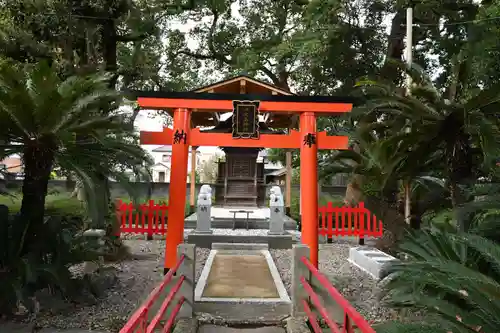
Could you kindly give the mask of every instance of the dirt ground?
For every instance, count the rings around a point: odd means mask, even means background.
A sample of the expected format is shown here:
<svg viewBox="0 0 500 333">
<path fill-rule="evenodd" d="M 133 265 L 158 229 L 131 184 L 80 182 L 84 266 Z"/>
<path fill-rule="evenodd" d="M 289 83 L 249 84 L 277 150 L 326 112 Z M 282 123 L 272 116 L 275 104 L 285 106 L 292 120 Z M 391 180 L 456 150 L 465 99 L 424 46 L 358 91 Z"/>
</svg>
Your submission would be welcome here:
<svg viewBox="0 0 500 333">
<path fill-rule="evenodd" d="M 131 256 L 122 262 L 105 264 L 103 268 L 107 271 L 98 282 L 98 288 L 101 292 L 101 296 L 97 299 L 83 299 L 76 302 L 70 302 L 53 295 L 42 293 L 36 297 L 40 303 L 40 310 L 35 316 L 25 317 L 18 317 L 8 321 L 0 319 L 0 333 L 24 333 L 39 332 L 46 333 L 53 332 L 62 333 L 101 332 L 118 332 L 130 316 L 160 281 L 163 277 L 164 241 L 124 240 L 125 245 L 129 247 Z M 200 264 L 196 268 L 200 271 L 208 253 L 200 248 L 197 253 Z"/>
</svg>

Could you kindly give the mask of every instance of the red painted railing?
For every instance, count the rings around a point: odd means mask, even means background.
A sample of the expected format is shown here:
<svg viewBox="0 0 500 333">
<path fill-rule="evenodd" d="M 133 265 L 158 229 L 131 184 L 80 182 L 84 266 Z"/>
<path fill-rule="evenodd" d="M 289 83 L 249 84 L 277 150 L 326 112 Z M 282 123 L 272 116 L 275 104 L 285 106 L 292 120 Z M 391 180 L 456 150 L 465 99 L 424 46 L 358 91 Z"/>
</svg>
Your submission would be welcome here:
<svg viewBox="0 0 500 333">
<path fill-rule="evenodd" d="M 173 286 L 166 298 L 162 302 L 158 311 L 150 322 L 148 324 L 148 317 L 150 314 L 150 310 L 153 305 L 159 298 L 166 286 L 170 284 L 175 273 L 186 257 L 183 254 L 178 261 L 174 268 L 170 269 L 159 286 L 154 289 L 140 308 L 133 314 L 125 325 L 118 333 L 151 333 L 160 330 L 164 333 L 169 333 L 174 325 L 176 317 L 182 306 L 185 300 L 181 295 L 166 321 L 162 328 L 160 322 L 161 322 L 169 306 L 175 298 L 182 284 L 185 280 L 185 276 L 181 275 Z"/>
<path fill-rule="evenodd" d="M 118 221 L 120 224 L 120 232 L 140 234 L 146 234 L 151 237 L 155 234 L 165 235 L 167 230 L 167 224 L 168 206 L 164 204 L 155 204 L 154 200 L 149 200 L 148 204 L 140 204 L 137 208 L 131 203 L 125 203 L 120 200 L 118 200 L 116 204 L 116 214 Z"/>
<path fill-rule="evenodd" d="M 314 333 L 323 333 L 323 329 L 321 328 L 316 316 L 311 308 L 310 304 L 312 304 L 328 327 L 332 333 L 354 333 L 356 327 L 356 332 L 365 333 L 377 333 L 370 325 L 331 284 L 325 276 L 318 271 L 306 257 L 302 257 L 301 261 L 308 269 L 311 274 L 312 278 L 316 279 L 319 283 L 328 293 L 333 301 L 344 310 L 344 318 L 342 327 L 335 323 L 321 301 L 319 295 L 315 293 L 310 283 L 304 276 L 300 276 L 300 281 L 310 301 L 306 299 L 301 300 L 304 310 L 309 320 L 310 325 Z"/>
<path fill-rule="evenodd" d="M 345 206 L 341 207 L 334 207 L 330 201 L 326 206 L 319 207 L 318 211 L 320 220 L 319 227 L 319 235 L 330 237 L 335 236 L 357 236 L 362 239 L 368 236 L 373 237 L 381 237 L 383 234 L 383 230 L 382 221 L 381 221 L 365 207 L 363 201 L 356 207 L 349 207 Z"/>
</svg>

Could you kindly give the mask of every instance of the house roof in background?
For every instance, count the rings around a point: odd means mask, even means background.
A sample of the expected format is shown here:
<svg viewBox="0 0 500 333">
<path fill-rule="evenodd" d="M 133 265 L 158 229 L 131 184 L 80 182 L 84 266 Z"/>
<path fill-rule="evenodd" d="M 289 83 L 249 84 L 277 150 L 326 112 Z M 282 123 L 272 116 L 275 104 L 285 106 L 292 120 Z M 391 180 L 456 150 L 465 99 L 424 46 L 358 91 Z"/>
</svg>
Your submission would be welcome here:
<svg viewBox="0 0 500 333">
<path fill-rule="evenodd" d="M 168 169 L 170 168 L 166 165 L 160 162 L 161 163 L 157 163 L 153 165 L 153 169 L 154 167 L 158 167 L 160 166 Z"/>
<path fill-rule="evenodd" d="M 172 146 L 170 145 L 163 145 L 165 146 L 161 146 L 152 150 L 152 152 L 172 152 Z M 189 152 L 191 151 L 191 147 L 189 147 Z"/>
<path fill-rule="evenodd" d="M 282 168 L 278 170 L 273 171 L 268 174 L 266 175 L 269 176 L 281 176 L 286 174 L 286 168 Z"/>
</svg>

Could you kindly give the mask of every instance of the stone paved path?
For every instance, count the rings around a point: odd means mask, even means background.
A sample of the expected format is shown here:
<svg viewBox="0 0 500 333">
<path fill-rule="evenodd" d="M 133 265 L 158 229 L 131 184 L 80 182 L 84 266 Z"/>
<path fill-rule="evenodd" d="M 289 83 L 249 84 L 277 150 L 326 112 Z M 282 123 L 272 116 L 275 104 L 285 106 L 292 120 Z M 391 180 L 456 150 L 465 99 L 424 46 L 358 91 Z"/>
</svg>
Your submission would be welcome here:
<svg viewBox="0 0 500 333">
<path fill-rule="evenodd" d="M 255 328 L 238 328 L 228 327 L 213 325 L 204 325 L 199 328 L 198 333 L 284 333 L 286 332 L 284 328 L 275 326 L 271 326 Z"/>
<path fill-rule="evenodd" d="M 236 255 L 224 254 L 224 251 L 220 251 L 215 256 L 203 295 L 203 297 L 222 298 L 280 298 L 266 259 L 262 254 L 257 251 L 253 254 L 243 255 Z"/>
</svg>

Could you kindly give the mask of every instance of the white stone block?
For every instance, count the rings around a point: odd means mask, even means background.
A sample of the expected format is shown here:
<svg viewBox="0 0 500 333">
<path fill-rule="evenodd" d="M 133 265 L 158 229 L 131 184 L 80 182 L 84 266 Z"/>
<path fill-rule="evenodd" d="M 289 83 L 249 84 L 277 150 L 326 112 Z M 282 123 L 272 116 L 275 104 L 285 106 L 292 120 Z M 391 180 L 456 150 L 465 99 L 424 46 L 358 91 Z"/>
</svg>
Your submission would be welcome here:
<svg viewBox="0 0 500 333">
<path fill-rule="evenodd" d="M 381 278 L 381 274 L 386 265 L 390 264 L 393 261 L 397 260 L 397 259 L 377 249 L 368 247 L 354 247 L 349 249 L 349 262 L 354 265 L 358 267 L 367 273 L 375 279 L 379 280 Z"/>
<path fill-rule="evenodd" d="M 101 229 L 89 229 L 83 232 L 83 234 L 84 237 L 95 237 L 97 238 L 104 237 L 106 233 L 106 231 Z"/>
</svg>

